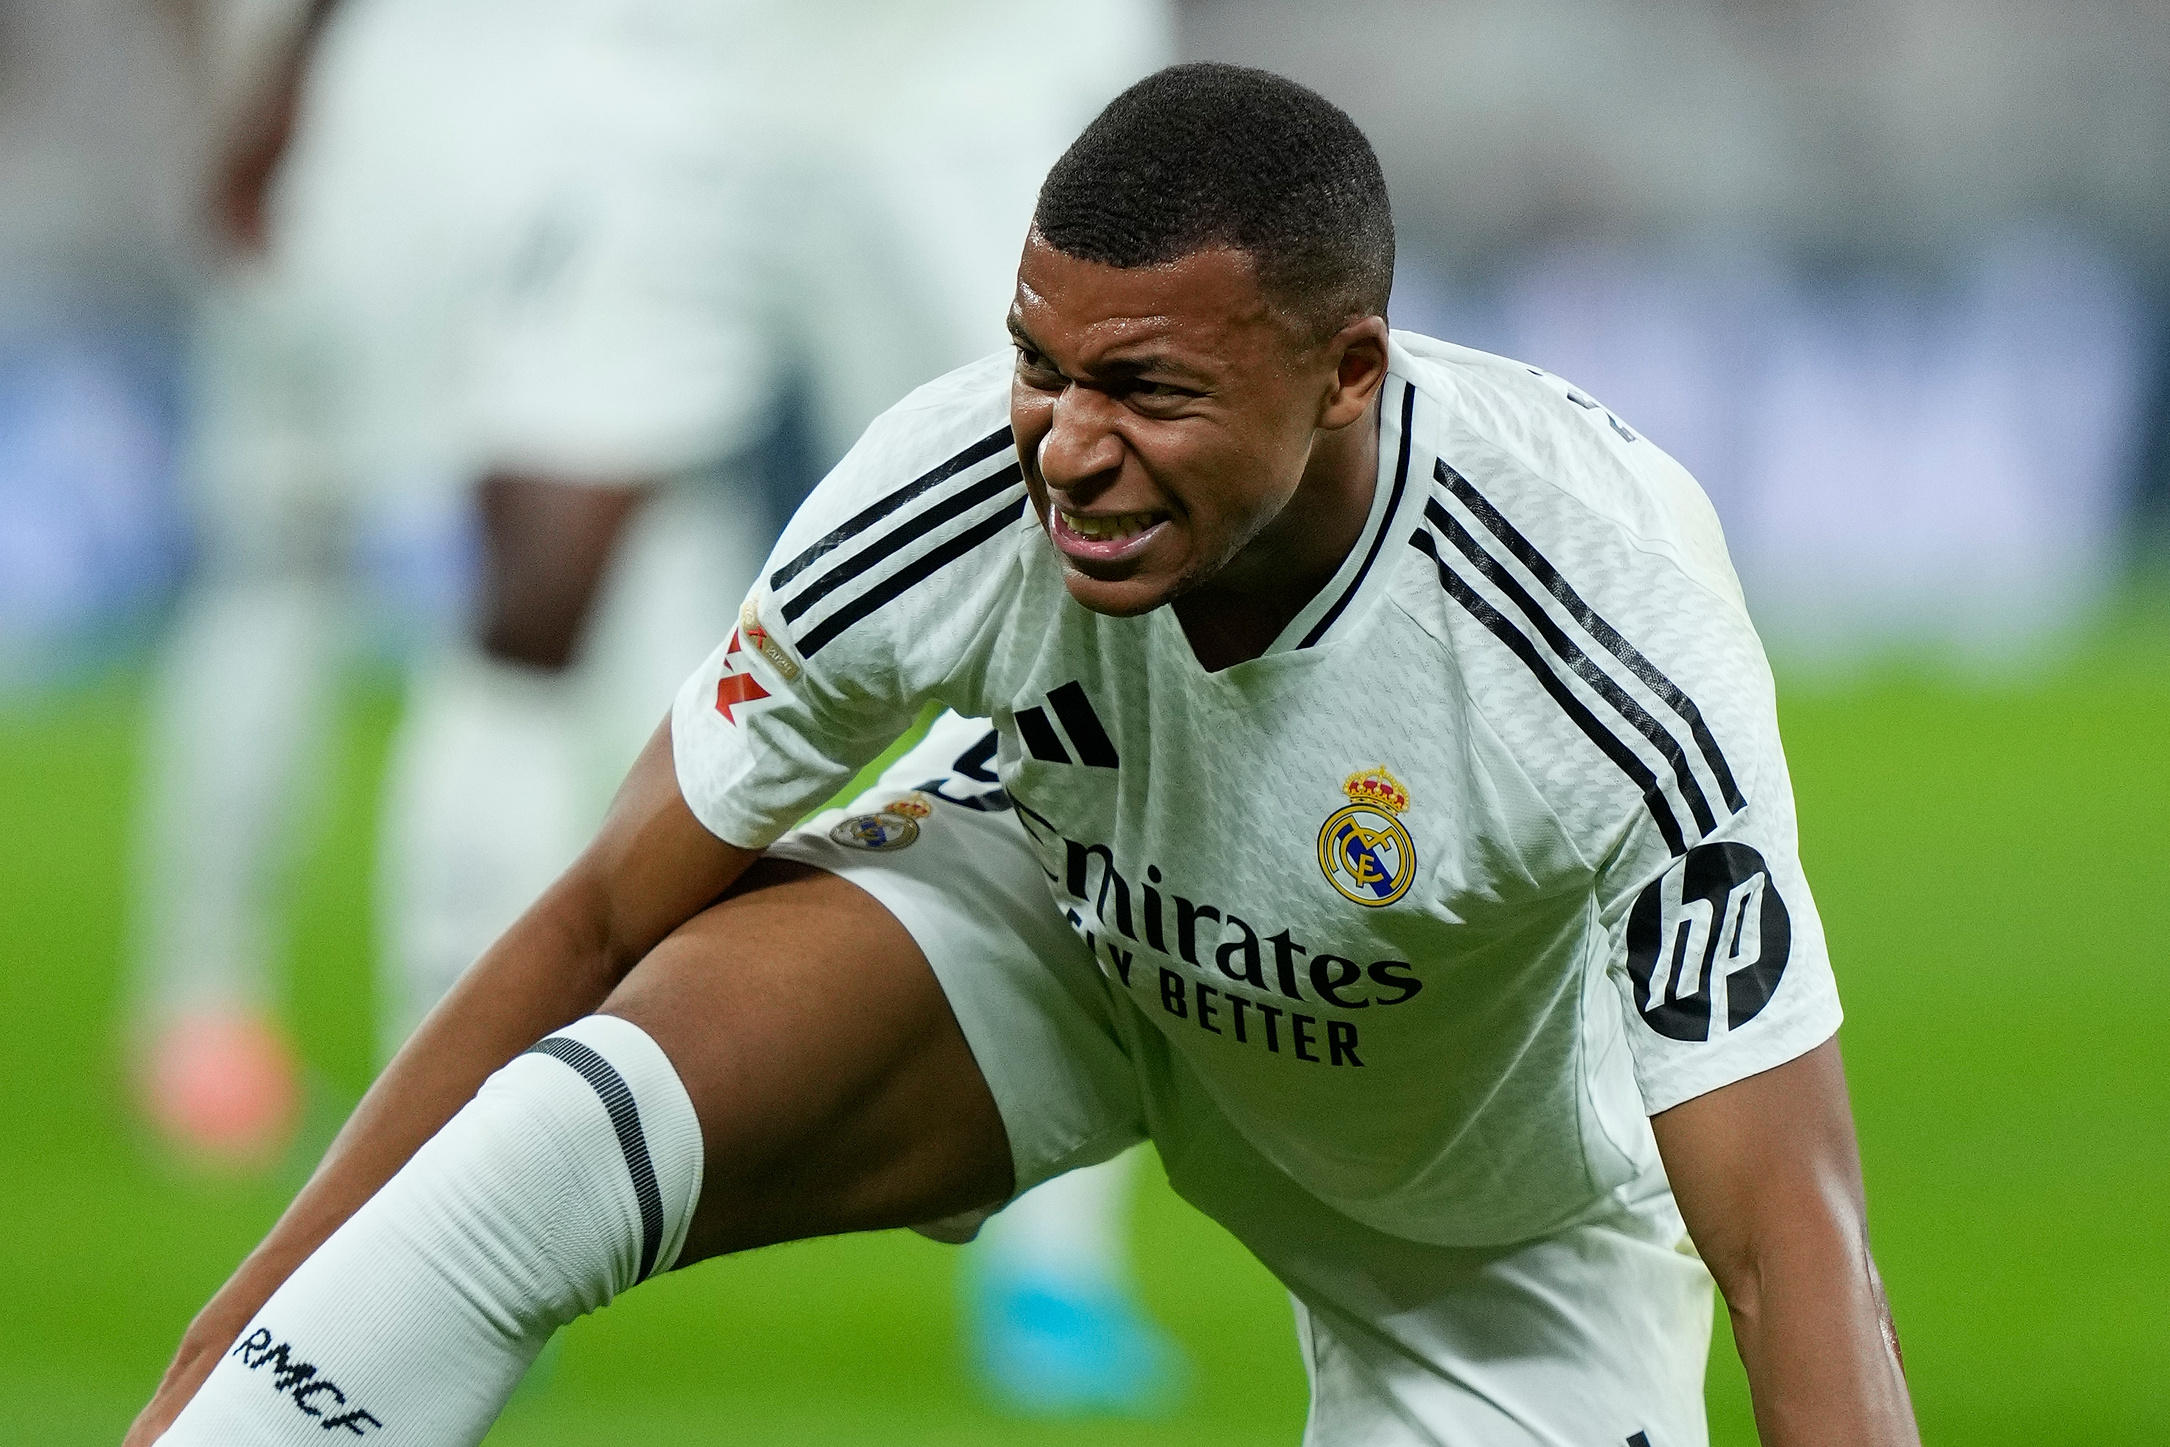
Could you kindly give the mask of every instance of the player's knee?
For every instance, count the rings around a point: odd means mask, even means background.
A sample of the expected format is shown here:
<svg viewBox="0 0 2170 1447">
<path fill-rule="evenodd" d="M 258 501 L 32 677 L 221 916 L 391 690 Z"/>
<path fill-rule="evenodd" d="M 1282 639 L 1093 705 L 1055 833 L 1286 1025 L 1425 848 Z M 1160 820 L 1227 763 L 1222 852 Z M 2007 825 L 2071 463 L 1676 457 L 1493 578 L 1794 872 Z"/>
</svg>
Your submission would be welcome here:
<svg viewBox="0 0 2170 1447">
<path fill-rule="evenodd" d="M 550 1263 L 570 1291 L 569 1316 L 595 1309 L 624 1289 L 676 1264 L 701 1189 L 703 1148 L 694 1108 L 672 1064 L 654 1040 L 628 1020 L 593 1015 L 551 1035 L 501 1069 L 429 1149 L 462 1152 L 467 1158 L 465 1173 L 505 1211 L 582 1220 L 581 1230 L 545 1234 L 575 1244 L 580 1254 Z"/>
</svg>

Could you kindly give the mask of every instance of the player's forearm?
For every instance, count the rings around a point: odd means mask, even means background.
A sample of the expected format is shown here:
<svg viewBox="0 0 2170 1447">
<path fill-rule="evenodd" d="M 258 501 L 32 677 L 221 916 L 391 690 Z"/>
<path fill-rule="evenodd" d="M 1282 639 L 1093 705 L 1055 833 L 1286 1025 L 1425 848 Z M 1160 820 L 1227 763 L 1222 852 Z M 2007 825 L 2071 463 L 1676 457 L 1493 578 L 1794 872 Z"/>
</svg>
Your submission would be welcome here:
<svg viewBox="0 0 2170 1447">
<path fill-rule="evenodd" d="M 575 874 L 560 883 L 478 961 L 387 1067 L 334 1141 L 315 1173 L 266 1237 L 193 1320 L 161 1384 L 127 1439 L 127 1447 L 153 1443 L 198 1390 L 226 1349 L 293 1271 L 367 1201 L 471 1098 L 490 1075 L 535 1040 L 593 1011 L 654 942 L 652 925 L 636 936 L 624 933 L 608 892 Z"/>
<path fill-rule="evenodd" d="M 582 858 L 463 976 L 387 1066 L 339 1134 L 307 1186 L 231 1283 L 247 1318 L 306 1256 L 370 1197 L 473 1096 L 490 1075 L 541 1037 L 595 1011 L 624 976 L 662 939 L 722 894 L 756 856 L 720 842 L 693 818 L 678 792 L 667 724 L 654 735 L 622 787 L 601 832 Z"/>
<path fill-rule="evenodd" d="M 266 68 L 253 96 L 239 113 L 214 160 L 206 200 L 211 223 L 224 241 L 246 252 L 265 245 L 267 191 L 292 139 L 305 78 L 318 40 L 338 0 L 313 0 L 294 18 L 292 30 Z"/>
<path fill-rule="evenodd" d="M 547 1033 L 592 1012 L 635 961 L 620 958 L 594 914 L 581 911 L 555 891 L 494 944 L 430 1015 L 376 1081 L 336 1138 L 318 1169 L 258 1252 L 279 1263 L 279 1280 L 383 1184 L 476 1093 L 488 1076 Z"/>
<path fill-rule="evenodd" d="M 265 1238 L 193 1322 L 174 1367 L 180 1371 L 194 1354 L 222 1350 L 293 1270 L 367 1200 L 509 1059 L 549 1032 L 594 1011 L 632 963 L 600 923 L 601 911 L 560 888 L 516 924 L 462 979 L 373 1084 L 309 1180 Z"/>
<path fill-rule="evenodd" d="M 1760 1437 L 1766 1447 L 1818 1447 L 1839 1442 L 1867 1447 L 1915 1447 L 1919 1440 L 1886 1299 L 1862 1232 L 1835 1218 L 1823 1229 L 1807 1232 L 1796 1229 L 1755 1251 L 1753 1258 L 1718 1271 L 1738 1348 L 1749 1378 Z"/>
<path fill-rule="evenodd" d="M 128 1447 L 151 1443 L 185 1404 L 233 1339 L 300 1263 L 332 1234 L 474 1095 L 491 1073 L 544 1035 L 596 1010 L 618 982 L 663 938 L 721 896 L 757 855 L 717 840 L 692 814 L 678 791 L 667 719 L 630 772 L 597 838 L 571 870 L 480 960 L 437 1007 L 368 1092 L 309 1182 L 264 1240 L 192 1323 L 171 1368 L 127 1439 Z"/>
<path fill-rule="evenodd" d="M 1911 1447 L 1919 1441 L 1883 1291 L 1869 1251 L 1863 1177 L 1836 1037 L 1793 1060 L 1682 1103 L 1651 1118 L 1677 1202 L 1697 1246 L 1727 1301 L 1765 1447 Z"/>
</svg>

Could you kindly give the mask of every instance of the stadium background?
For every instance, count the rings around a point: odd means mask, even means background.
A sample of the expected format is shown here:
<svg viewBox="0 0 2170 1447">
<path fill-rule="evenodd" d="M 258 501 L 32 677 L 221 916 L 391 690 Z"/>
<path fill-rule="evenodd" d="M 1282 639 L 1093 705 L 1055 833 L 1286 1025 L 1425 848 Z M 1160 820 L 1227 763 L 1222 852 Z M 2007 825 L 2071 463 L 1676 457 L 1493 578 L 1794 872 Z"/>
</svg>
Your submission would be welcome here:
<svg viewBox="0 0 2170 1447">
<path fill-rule="evenodd" d="M 2170 13 L 2140 0 L 1751 3 L 1369 2 L 1187 4 L 1185 49 L 1287 70 L 1345 104 L 1376 138 L 1395 189 L 1407 256 L 1395 321 L 1519 355 L 1568 375 L 1697 469 L 1718 502 L 1778 667 L 1807 858 L 1839 962 L 1873 1217 L 1928 1441 L 1984 1443 L 2155 1442 L 2170 1426 L 2170 1078 L 2162 978 L 2170 953 L 2170 587 L 2165 585 L 2170 219 Z M 0 5 L 0 1017 L 10 1025 L 0 1106 L 0 1439 L 54 1444 L 116 1441 L 193 1310 L 270 1221 L 304 1168 L 256 1185 L 190 1178 L 156 1164 L 129 1123 L 115 1028 L 127 927 L 126 852 L 146 650 L 189 551 L 171 480 L 177 318 L 198 256 L 189 195 L 202 158 L 171 7 L 148 0 L 12 0 Z M 1282 1294 L 1226 1237 L 1153 1182 L 1136 1217 L 1142 1288 L 1194 1363 L 1185 1406 L 1162 1422 L 1043 1425 L 996 1418 L 970 1392 L 955 1332 L 954 1254 L 904 1234 L 781 1249 L 688 1272 L 575 1329 L 492 1442 L 1294 1442 L 1305 1395 Z M 368 1077 L 369 850 L 376 778 L 399 698 L 389 661 L 348 689 L 336 798 L 293 871 L 291 1014 L 311 1072 L 310 1138 L 321 1144 Z M 1711 1371 L 1714 1441 L 1753 1441 L 1744 1385 L 1721 1331 Z M 388 559 L 387 592 L 427 592 Z"/>
</svg>

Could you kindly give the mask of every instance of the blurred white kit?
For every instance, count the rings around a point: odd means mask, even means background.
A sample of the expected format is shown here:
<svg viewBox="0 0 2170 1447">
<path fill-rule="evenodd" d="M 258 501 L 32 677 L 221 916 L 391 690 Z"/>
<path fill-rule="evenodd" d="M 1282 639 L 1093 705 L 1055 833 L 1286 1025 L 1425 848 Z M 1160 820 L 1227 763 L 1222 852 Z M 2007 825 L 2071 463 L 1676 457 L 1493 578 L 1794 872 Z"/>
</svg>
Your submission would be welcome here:
<svg viewBox="0 0 2170 1447">
<path fill-rule="evenodd" d="M 816 454 L 833 460 L 873 415 L 928 377 L 1001 346 L 1017 256 L 1044 169 L 1108 97 L 1167 59 L 1173 43 L 1161 4 L 1126 0 L 1076 28 L 1055 12 L 997 3 L 770 5 L 685 0 L 347 0 L 319 41 L 292 147 L 273 194 L 268 252 L 228 273 L 201 305 L 186 470 L 207 553 L 161 682 L 166 760 L 151 826 L 152 959 L 224 954 L 163 975 L 219 994 L 263 973 L 237 898 L 310 768 L 328 678 L 354 634 L 356 557 L 456 537 L 472 482 L 494 469 L 597 484 L 670 483 L 635 521 L 566 678 L 531 677 L 450 641 L 419 671 L 388 784 L 384 929 L 408 983 L 385 1020 L 389 1044 L 572 857 L 680 680 L 723 638 L 769 544 L 769 506 L 745 464 L 791 378 L 807 379 Z M 231 95 L 278 46 L 262 0 L 230 28 Z M 191 859 L 236 859 L 211 879 Z"/>
</svg>

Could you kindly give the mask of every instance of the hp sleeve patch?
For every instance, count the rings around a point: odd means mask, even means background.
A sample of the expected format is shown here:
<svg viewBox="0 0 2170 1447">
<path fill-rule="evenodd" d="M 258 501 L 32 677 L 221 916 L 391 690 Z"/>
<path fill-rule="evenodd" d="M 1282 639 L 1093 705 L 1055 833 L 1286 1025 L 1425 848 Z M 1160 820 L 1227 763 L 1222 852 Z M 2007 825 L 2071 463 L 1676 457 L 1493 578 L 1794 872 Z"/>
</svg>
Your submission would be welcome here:
<svg viewBox="0 0 2170 1447">
<path fill-rule="evenodd" d="M 1699 1042 L 1712 1038 L 1714 1020 L 1723 1020 L 1725 1032 L 1741 1028 L 1767 1006 L 1787 965 L 1792 933 L 1788 912 L 1761 854 L 1743 843 L 1721 842 L 1694 846 L 1640 893 L 1630 914 L 1626 935 L 1628 968 L 1635 987 L 1634 1001 L 1645 1023 L 1658 1034 L 1680 1041 Z"/>
</svg>

